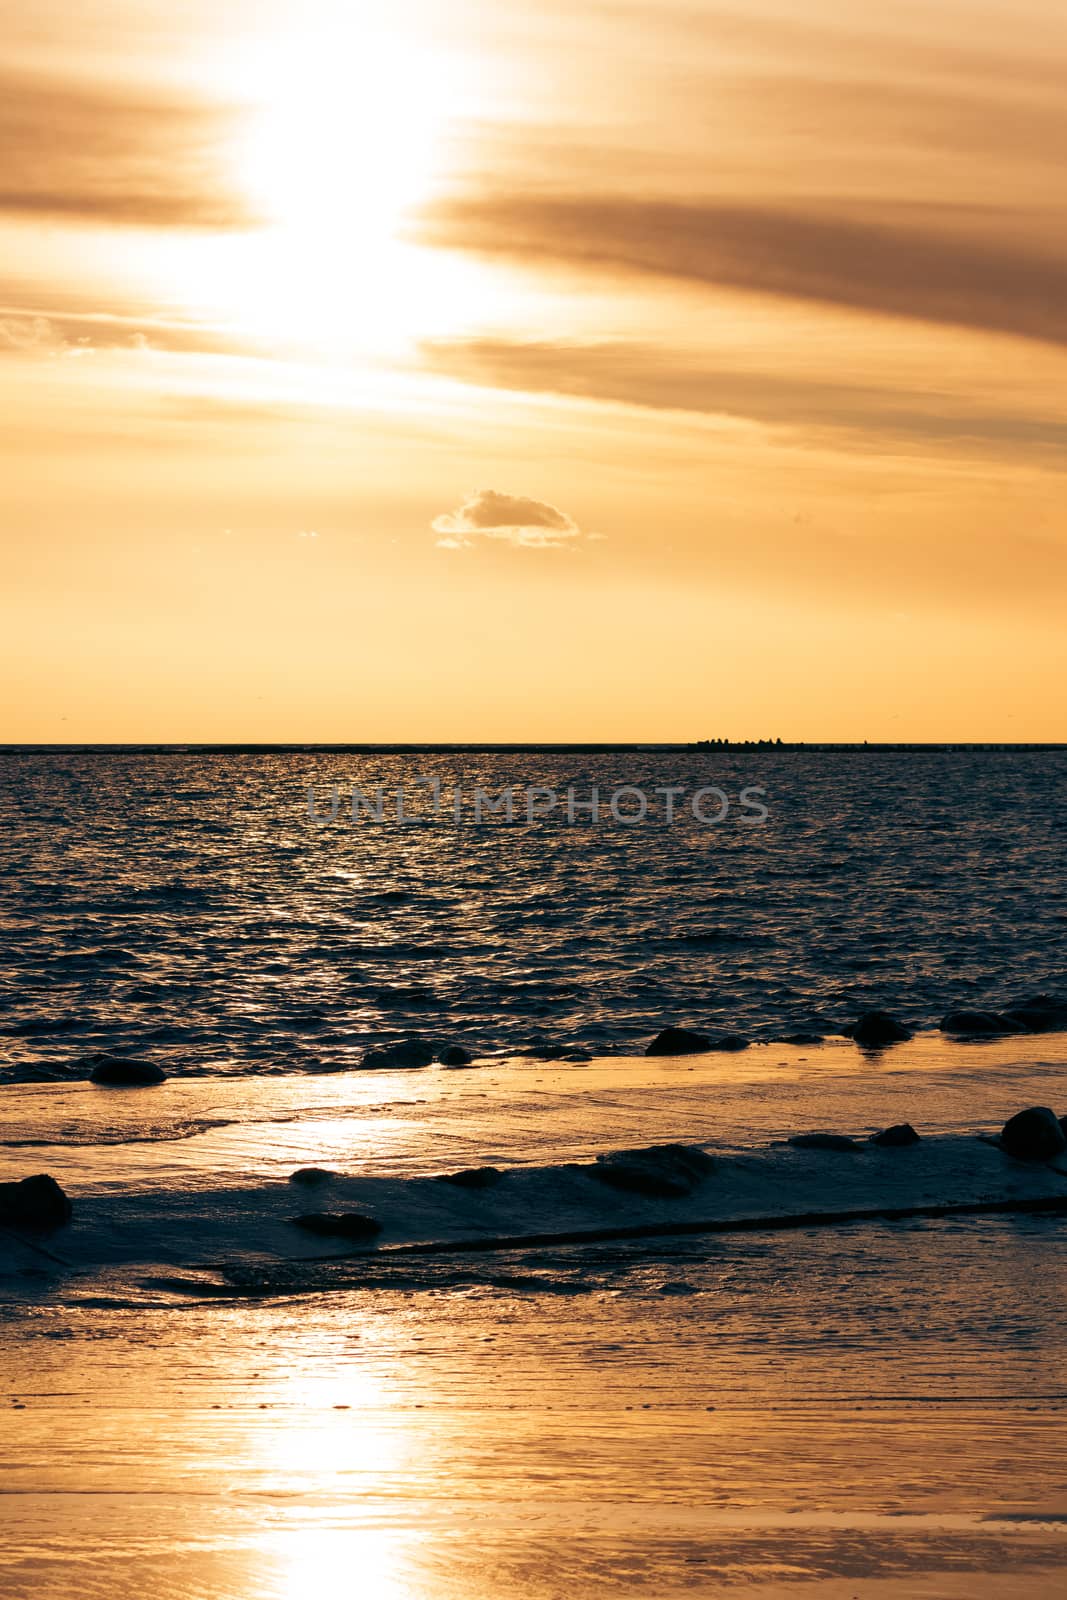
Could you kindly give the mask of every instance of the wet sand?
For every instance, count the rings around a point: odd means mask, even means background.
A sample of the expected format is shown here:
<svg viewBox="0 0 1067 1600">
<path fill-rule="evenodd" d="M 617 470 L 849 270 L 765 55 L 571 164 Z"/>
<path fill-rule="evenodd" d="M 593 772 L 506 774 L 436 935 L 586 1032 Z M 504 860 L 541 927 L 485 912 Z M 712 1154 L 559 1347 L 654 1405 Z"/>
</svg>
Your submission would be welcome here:
<svg viewBox="0 0 1067 1600">
<path fill-rule="evenodd" d="M 74 1277 L 20 1265 L 0 1337 L 0 1487 L 4 1516 L 0 1584 L 5 1600 L 294 1600 L 318 1593 L 392 1600 L 548 1600 L 575 1594 L 956 1600 L 1061 1594 L 1067 1547 L 1067 1347 L 1062 1314 L 1067 1267 L 1062 1218 L 1021 1216 L 864 1223 L 834 1229 L 517 1250 L 485 1260 L 426 1259 L 384 1279 L 260 1300 L 180 1296 L 123 1263 Z M 857 1134 L 905 1117 L 925 1132 L 956 1137 L 992 1126 L 1023 1105 L 1063 1097 L 1065 1041 L 1033 1039 L 967 1049 L 922 1039 L 871 1064 L 849 1046 L 672 1063 L 622 1062 L 259 1082 L 188 1081 L 125 1097 L 77 1086 L 5 1094 L 3 1133 L 63 1141 L 4 1149 L 6 1175 L 52 1169 L 84 1204 L 154 1184 L 159 1193 L 279 1179 L 307 1160 L 400 1180 L 486 1159 L 549 1163 L 679 1136 L 736 1148 L 819 1126 Z M 212 1111 L 223 1125 L 160 1143 L 144 1132 Z M 141 1143 L 72 1143 L 128 1135 L 141 1129 Z"/>
</svg>

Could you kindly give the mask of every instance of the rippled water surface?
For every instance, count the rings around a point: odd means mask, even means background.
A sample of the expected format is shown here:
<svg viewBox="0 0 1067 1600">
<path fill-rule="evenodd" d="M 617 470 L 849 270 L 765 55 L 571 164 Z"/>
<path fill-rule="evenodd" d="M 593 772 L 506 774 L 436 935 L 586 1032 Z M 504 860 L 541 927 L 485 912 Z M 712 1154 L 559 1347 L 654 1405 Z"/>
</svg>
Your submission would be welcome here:
<svg viewBox="0 0 1067 1600">
<path fill-rule="evenodd" d="M 1067 760 L 1062 752 L 869 753 L 655 752 L 614 755 L 353 756 L 330 753 L 0 753 L 0 926 L 5 954 L 0 989 L 0 1074 L 12 1079 L 72 1071 L 97 1050 L 149 1055 L 173 1072 L 286 1072 L 354 1067 L 367 1046 L 409 1034 L 492 1052 L 578 1045 L 598 1053 L 640 1046 L 666 1022 L 739 1031 L 756 1040 L 799 1028 L 832 1031 L 868 1005 L 884 1006 L 923 1026 L 954 1005 L 990 1005 L 1063 984 L 1067 916 L 1061 827 Z M 634 826 L 565 820 L 560 809 L 532 823 L 502 817 L 416 826 L 351 820 L 344 803 L 352 787 L 403 786 L 413 805 L 420 775 L 438 776 L 445 790 L 537 785 L 610 795 L 617 786 L 718 785 L 736 802 L 722 825 L 702 826 L 684 809 L 670 826 L 657 814 Z M 309 782 L 324 809 L 334 782 L 344 797 L 336 822 L 314 827 L 306 814 Z M 751 784 L 766 790 L 767 823 L 746 824 L 735 797 Z"/>
</svg>

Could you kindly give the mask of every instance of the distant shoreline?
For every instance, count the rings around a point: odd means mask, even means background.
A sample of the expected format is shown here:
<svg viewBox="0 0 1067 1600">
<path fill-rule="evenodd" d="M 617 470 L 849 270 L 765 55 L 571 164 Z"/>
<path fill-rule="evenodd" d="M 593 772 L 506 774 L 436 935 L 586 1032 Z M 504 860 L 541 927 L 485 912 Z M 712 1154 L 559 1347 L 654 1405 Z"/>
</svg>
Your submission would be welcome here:
<svg viewBox="0 0 1067 1600">
<path fill-rule="evenodd" d="M 853 754 L 1032 753 L 1067 751 L 1067 742 L 809 742 L 761 740 L 699 741 L 685 742 L 657 742 L 401 743 L 345 742 L 332 743 L 266 742 L 99 743 L 0 743 L 0 754 L 279 754 L 292 753 L 346 755 L 454 754 L 459 755 L 680 753 L 721 755 L 726 754 L 832 753 Z"/>
</svg>

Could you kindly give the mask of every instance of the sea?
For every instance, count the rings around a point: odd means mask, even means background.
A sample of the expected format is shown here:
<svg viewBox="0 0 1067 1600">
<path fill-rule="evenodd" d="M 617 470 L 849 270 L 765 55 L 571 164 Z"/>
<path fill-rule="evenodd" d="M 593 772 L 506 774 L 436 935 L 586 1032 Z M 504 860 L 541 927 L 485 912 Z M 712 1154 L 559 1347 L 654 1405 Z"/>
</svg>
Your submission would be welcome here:
<svg viewBox="0 0 1067 1600">
<path fill-rule="evenodd" d="M 814 750 L 714 747 L 624 750 L 8 749 L 0 752 L 0 1083 L 85 1077 L 100 1052 L 151 1060 L 171 1075 L 300 1074 L 357 1070 L 366 1051 L 412 1036 L 490 1056 L 637 1053 L 667 1024 L 764 1041 L 796 1033 L 836 1034 L 866 1008 L 886 1009 L 921 1031 L 953 1008 L 991 1008 L 1064 987 L 1067 904 L 1063 828 L 1066 750 Z"/>
<path fill-rule="evenodd" d="M 996 1139 L 1006 1119 L 1031 1106 L 1067 1118 L 1067 1033 L 958 1040 L 937 1026 L 952 1007 L 994 1007 L 1064 987 L 1063 750 L 809 750 L 715 747 L 629 750 L 8 750 L 0 753 L 0 1200 L 46 1173 L 71 1201 L 70 1221 L 45 1230 L 0 1214 L 0 1592 L 9 1600 L 527 1600 L 590 1594 L 620 1600 L 1060 1600 L 1067 1554 L 1067 1160 L 1017 1161 Z M 366 1053 L 404 1038 L 466 1047 L 466 1065 L 364 1067 Z M 747 1049 L 648 1057 L 648 1040 L 670 1024 L 746 1038 Z M 915 1036 L 872 1052 L 839 1031 L 872 1006 L 893 1013 Z M 89 1081 L 101 1053 L 162 1067 L 164 1082 L 126 1089 Z"/>
</svg>

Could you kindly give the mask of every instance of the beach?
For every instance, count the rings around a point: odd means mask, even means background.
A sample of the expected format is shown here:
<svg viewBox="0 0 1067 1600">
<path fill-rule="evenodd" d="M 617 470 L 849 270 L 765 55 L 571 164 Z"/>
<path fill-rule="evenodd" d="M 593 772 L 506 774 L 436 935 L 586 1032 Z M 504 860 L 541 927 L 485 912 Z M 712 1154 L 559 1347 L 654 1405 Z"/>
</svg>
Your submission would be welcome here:
<svg viewBox="0 0 1067 1600">
<path fill-rule="evenodd" d="M 616 1057 L 571 1064 L 500 1060 L 457 1071 L 366 1072 L 318 1079 L 190 1079 L 124 1092 L 82 1083 L 8 1086 L 0 1111 L 7 1174 L 52 1171 L 73 1199 L 74 1221 L 39 1241 L 70 1268 L 6 1239 L 2 1468 L 6 1531 L 0 1577 L 4 1595 L 267 1599 L 323 1592 L 409 1600 L 601 1594 L 922 1597 L 1057 1593 L 1067 1548 L 1062 1307 L 1067 1258 L 1058 1214 L 878 1215 L 846 1224 L 672 1234 L 671 1223 L 866 1204 L 879 1208 L 1067 1195 L 1067 1165 L 1015 1162 L 984 1140 L 1015 1110 L 1062 1096 L 1067 1038 L 1052 1035 L 965 1045 L 926 1035 L 872 1057 L 846 1041 L 669 1059 Z M 713 1165 L 687 1198 L 623 1192 L 589 1178 L 597 1156 L 672 1142 L 700 1146 Z M 377 1210 L 384 1229 L 368 1246 L 303 1234 L 289 1219 L 312 1208 Z M 438 1175 L 493 1165 L 504 1175 L 484 1192 L 440 1184 Z M 814 1130 L 853 1136 L 858 1150 L 795 1147 L 783 1141 Z M 916 1126 L 919 1144 L 881 1150 L 869 1135 L 904 1120 Z M 521 1246 L 537 1228 L 585 1230 L 584 1242 Z M 410 1245 L 471 1243 L 509 1233 L 509 1248 L 412 1251 Z M 310 1164 L 339 1175 L 307 1188 L 289 1179 Z M 601 1236 L 652 1222 L 666 1230 L 655 1238 Z"/>
</svg>

